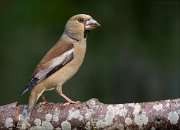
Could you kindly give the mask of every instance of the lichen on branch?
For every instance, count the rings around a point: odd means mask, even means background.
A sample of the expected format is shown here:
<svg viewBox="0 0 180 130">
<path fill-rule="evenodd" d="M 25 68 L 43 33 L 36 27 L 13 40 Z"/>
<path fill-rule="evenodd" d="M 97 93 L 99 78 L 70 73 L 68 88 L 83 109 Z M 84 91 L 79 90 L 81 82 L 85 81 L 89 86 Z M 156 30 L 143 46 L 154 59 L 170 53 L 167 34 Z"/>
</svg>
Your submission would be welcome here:
<svg viewBox="0 0 180 130">
<path fill-rule="evenodd" d="M 57 104 L 51 103 L 41 104 L 37 104 L 33 110 L 29 116 L 29 114 L 26 105 L 17 105 L 17 103 L 14 103 L 3 106 L 0 107 L 0 128 L 15 128 L 46 129 L 51 129 L 58 128 L 62 130 L 79 129 L 111 129 L 158 129 L 156 128 L 163 129 L 180 129 L 180 99 L 167 100 L 151 102 L 139 103 L 114 104 L 104 104 L 100 102 L 96 99 L 91 99 L 86 102 L 82 103 L 72 104 L 65 106 L 59 103 Z"/>
</svg>

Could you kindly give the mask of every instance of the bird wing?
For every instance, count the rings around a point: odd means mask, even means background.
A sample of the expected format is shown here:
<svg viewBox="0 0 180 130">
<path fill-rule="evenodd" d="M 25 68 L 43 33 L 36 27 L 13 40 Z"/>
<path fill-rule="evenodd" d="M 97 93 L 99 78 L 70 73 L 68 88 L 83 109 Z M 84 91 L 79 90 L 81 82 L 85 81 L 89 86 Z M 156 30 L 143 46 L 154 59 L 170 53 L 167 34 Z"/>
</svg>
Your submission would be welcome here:
<svg viewBox="0 0 180 130">
<path fill-rule="evenodd" d="M 40 66 L 41 69 L 37 69 L 40 71 L 36 71 L 36 72 L 33 77 L 34 78 L 38 78 L 38 80 L 39 78 L 38 83 L 51 75 L 61 68 L 68 63 L 73 59 L 73 53 L 74 49 L 71 49 L 58 56 L 47 62 L 41 65 Z"/>
<path fill-rule="evenodd" d="M 54 46 L 54 47 L 51 48 L 48 52 L 43 58 L 37 66 L 34 71 L 32 76 L 33 78 L 35 74 L 36 75 L 39 71 L 44 70 L 44 69 L 49 67 L 51 63 L 50 61 L 55 58 L 61 56 L 61 55 L 69 50 L 74 48 L 73 44 L 67 43 L 67 41 L 64 41 L 60 39 Z"/>
<path fill-rule="evenodd" d="M 43 58 L 37 66 L 33 73 L 32 78 L 28 84 L 26 89 L 23 91 L 22 91 L 20 95 L 24 94 L 24 93 L 30 89 L 31 89 L 36 85 L 54 73 L 60 69 L 72 60 L 74 56 L 73 54 L 74 50 L 74 48 L 73 44 L 68 43 L 60 41 L 59 41 Z"/>
</svg>

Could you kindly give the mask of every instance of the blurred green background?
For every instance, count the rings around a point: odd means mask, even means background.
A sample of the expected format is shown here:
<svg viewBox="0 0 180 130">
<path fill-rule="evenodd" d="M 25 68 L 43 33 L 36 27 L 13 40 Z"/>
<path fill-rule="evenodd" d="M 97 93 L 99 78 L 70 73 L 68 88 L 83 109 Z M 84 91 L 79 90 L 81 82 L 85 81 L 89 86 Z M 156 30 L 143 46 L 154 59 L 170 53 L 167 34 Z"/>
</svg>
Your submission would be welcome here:
<svg viewBox="0 0 180 130">
<path fill-rule="evenodd" d="M 19 98 L 19 94 L 26 86 L 34 69 L 45 53 L 52 47 L 62 34 L 66 21 L 73 15 L 81 13 L 89 14 L 100 23 L 102 27 L 92 31 L 88 37 L 87 42 L 88 46 L 84 63 L 76 75 L 62 87 L 65 94 L 74 100 L 85 101 L 94 97 L 105 103 L 115 103 L 138 102 L 177 98 L 180 97 L 180 71 L 179 56 L 180 16 L 179 1 L 170 0 L 162 1 L 126 1 L 110 0 L 100 1 L 87 0 L 81 1 L 73 0 L 69 1 L 65 0 L 53 1 L 33 1 L 0 0 L 0 89 L 0 105 L 6 104 L 17 101 L 22 104 L 27 104 L 29 95 L 29 92 Z M 53 102 L 66 102 L 63 98 L 58 95 L 55 91 L 45 92 L 47 100 Z"/>
</svg>

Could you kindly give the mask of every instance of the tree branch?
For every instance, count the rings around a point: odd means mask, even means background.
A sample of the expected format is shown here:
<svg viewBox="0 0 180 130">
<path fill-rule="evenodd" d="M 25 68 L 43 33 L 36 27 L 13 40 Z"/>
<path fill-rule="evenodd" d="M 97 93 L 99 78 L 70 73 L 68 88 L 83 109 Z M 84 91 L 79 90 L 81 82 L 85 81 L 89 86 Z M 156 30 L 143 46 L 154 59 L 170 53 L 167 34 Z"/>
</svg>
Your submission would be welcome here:
<svg viewBox="0 0 180 130">
<path fill-rule="evenodd" d="M 26 105 L 17 105 L 17 103 L 14 103 L 3 106 L 0 106 L 0 129 L 15 128 L 20 128 L 24 129 L 28 128 L 35 129 L 51 129 L 58 128 L 63 130 L 78 129 L 94 129 L 92 130 L 101 129 L 161 129 L 180 129 L 180 99 L 177 99 L 160 101 L 141 103 L 114 104 L 114 105 L 103 104 L 96 99 L 91 99 L 88 101 L 83 103 L 71 104 L 67 106 L 63 106 L 63 104 L 56 104 L 52 103 L 40 104 L 36 105 L 29 117 Z"/>
</svg>

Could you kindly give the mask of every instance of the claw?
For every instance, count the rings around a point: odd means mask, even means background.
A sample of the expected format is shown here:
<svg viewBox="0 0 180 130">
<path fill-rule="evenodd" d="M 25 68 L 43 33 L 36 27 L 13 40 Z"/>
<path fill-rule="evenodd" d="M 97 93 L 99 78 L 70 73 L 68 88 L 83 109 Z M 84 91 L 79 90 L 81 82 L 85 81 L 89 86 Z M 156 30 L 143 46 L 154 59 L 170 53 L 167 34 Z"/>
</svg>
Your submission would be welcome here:
<svg viewBox="0 0 180 130">
<path fill-rule="evenodd" d="M 71 104 L 76 104 L 77 102 L 70 100 L 69 101 L 63 104 L 63 106 L 67 106 Z"/>
</svg>

